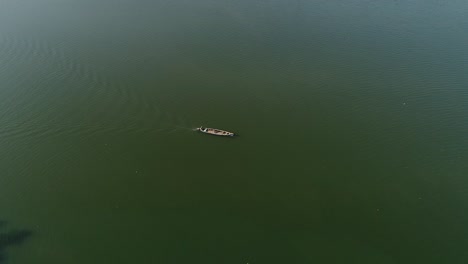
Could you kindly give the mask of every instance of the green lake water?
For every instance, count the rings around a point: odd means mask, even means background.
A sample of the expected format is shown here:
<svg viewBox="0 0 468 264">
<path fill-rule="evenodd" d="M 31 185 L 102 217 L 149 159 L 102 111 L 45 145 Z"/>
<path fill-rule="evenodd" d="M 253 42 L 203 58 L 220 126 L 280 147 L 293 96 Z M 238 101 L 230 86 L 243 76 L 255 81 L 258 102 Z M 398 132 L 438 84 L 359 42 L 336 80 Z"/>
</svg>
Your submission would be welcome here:
<svg viewBox="0 0 468 264">
<path fill-rule="evenodd" d="M 199 0 L 115 1 L 67 0 L 0 0 L 0 263 L 94 264 L 111 263 L 206 264 L 399 263 L 468 263 L 468 2 L 464 0 L 439 1 L 335 0 Z M 200 134 L 191 130 L 200 125 L 224 129 L 239 134 L 234 138 L 222 138 Z"/>
</svg>

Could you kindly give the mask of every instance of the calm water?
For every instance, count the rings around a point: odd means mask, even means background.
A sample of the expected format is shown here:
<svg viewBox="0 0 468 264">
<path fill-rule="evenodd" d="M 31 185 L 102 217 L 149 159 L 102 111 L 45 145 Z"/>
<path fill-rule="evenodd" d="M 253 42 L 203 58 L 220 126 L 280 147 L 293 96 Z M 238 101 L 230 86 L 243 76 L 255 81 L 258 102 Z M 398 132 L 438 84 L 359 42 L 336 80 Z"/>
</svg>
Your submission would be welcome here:
<svg viewBox="0 0 468 264">
<path fill-rule="evenodd" d="M 327 0 L 306 1 L 218 0 L 109 1 L 0 0 L 0 263 L 91 263 L 231 264 L 282 263 L 468 263 L 468 2 L 464 0 L 441 1 Z M 211 137 L 190 131 L 200 125 L 223 128 L 240 134 L 234 139 Z"/>
</svg>

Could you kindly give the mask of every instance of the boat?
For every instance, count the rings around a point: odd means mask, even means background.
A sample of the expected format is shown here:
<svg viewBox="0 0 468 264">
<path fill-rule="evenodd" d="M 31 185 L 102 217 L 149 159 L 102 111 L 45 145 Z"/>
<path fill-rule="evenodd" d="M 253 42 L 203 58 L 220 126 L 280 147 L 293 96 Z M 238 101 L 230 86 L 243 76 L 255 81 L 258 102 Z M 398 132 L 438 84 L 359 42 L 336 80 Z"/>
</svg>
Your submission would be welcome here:
<svg viewBox="0 0 468 264">
<path fill-rule="evenodd" d="M 228 136 L 233 137 L 235 134 L 231 132 L 226 131 L 218 129 L 202 127 L 202 126 L 198 128 L 196 128 L 196 130 L 201 132 L 204 133 L 219 136 Z"/>
</svg>

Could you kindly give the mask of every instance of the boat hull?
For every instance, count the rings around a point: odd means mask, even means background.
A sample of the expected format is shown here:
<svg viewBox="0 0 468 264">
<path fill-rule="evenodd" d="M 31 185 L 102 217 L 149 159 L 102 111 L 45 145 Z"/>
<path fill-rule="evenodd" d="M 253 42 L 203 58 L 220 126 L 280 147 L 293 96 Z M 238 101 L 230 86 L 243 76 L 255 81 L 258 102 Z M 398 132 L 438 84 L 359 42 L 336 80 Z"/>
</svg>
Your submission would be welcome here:
<svg viewBox="0 0 468 264">
<path fill-rule="evenodd" d="M 231 132 L 218 129 L 211 128 L 207 128 L 199 127 L 201 128 L 197 128 L 197 132 L 198 131 L 202 133 L 217 136 L 227 137 L 231 137 L 235 136 L 235 134 Z"/>
</svg>

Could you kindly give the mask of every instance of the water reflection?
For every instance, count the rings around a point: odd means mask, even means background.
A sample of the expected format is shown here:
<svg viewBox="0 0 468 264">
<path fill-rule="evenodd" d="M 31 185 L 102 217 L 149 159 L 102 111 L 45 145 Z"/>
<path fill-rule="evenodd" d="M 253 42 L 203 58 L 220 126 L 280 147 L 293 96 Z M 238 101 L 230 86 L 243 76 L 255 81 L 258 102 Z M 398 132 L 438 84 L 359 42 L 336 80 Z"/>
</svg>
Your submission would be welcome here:
<svg viewBox="0 0 468 264">
<path fill-rule="evenodd" d="M 30 230 L 26 230 L 22 229 L 20 230 L 14 229 L 12 230 L 8 230 L 0 231 L 0 264 L 2 263 L 6 263 L 7 259 L 6 253 L 5 252 L 8 247 L 13 246 L 20 245 L 32 235 L 32 233 Z M 6 221 L 4 221 L 0 220 L 0 229 L 4 229 L 6 225 Z"/>
</svg>

